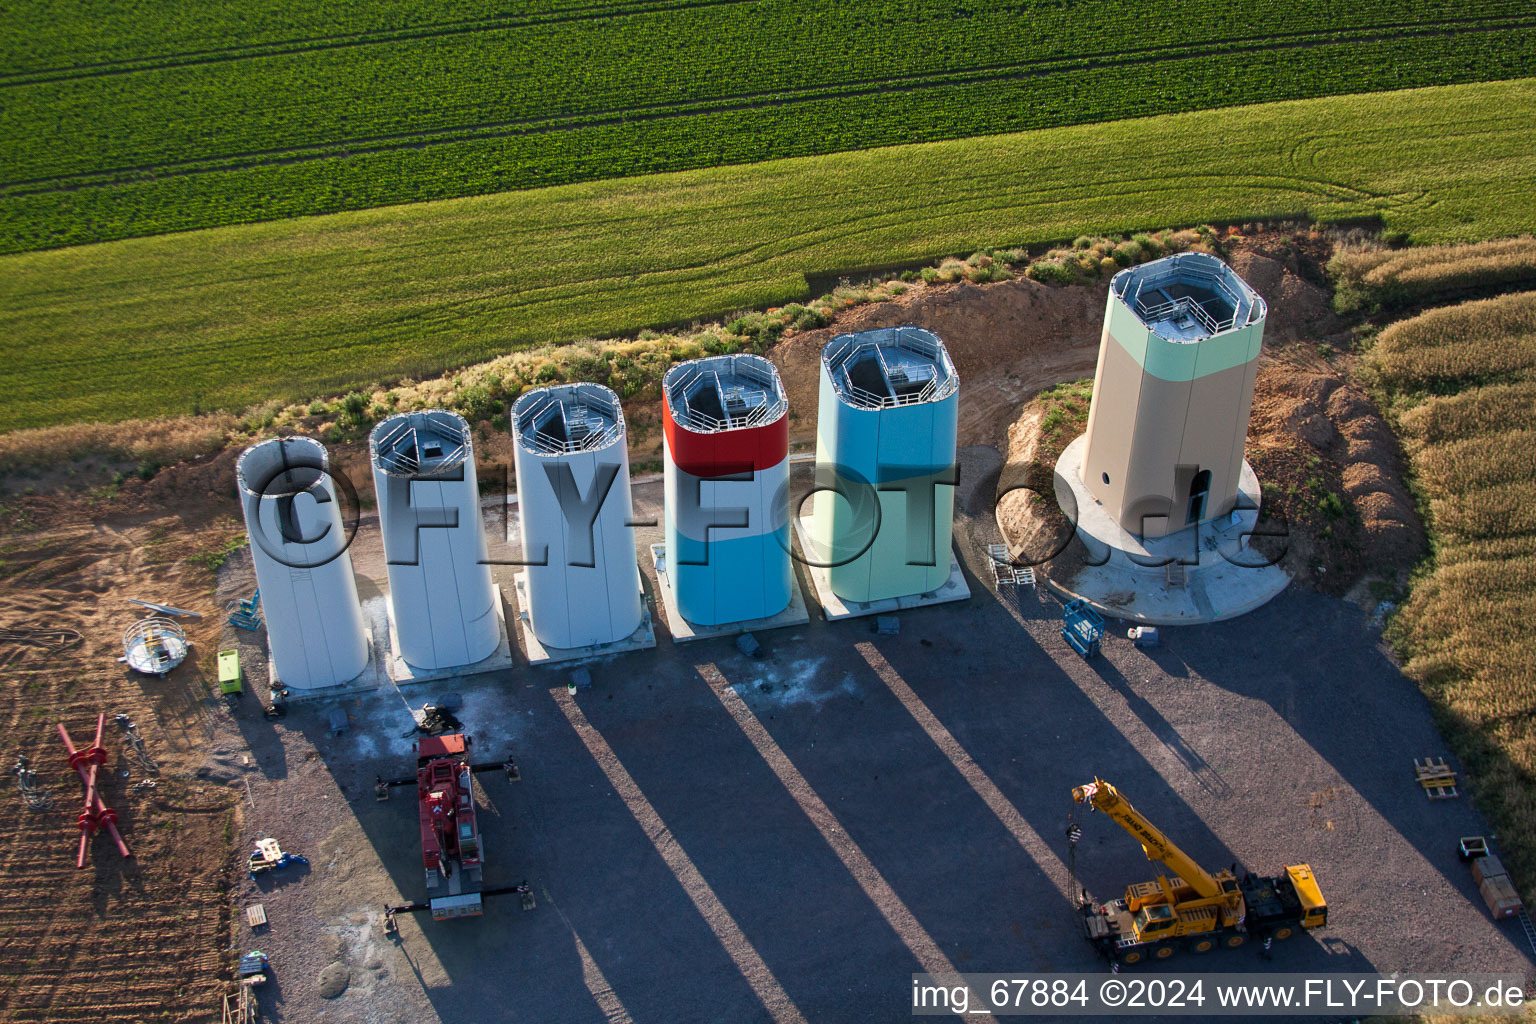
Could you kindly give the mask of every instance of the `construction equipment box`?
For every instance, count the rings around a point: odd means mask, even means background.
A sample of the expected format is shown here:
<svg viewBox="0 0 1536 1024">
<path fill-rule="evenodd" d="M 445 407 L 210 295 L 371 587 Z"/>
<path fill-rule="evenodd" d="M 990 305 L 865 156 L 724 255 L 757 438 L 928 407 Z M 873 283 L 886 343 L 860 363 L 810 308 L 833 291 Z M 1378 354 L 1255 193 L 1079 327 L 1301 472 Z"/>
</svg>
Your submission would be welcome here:
<svg viewBox="0 0 1536 1024">
<path fill-rule="evenodd" d="M 1523 908 L 1523 904 L 1510 879 L 1507 875 L 1487 877 L 1479 885 L 1479 890 L 1495 919 L 1515 917 Z"/>
<path fill-rule="evenodd" d="M 1507 872 L 1499 858 L 1492 854 L 1488 854 L 1472 861 L 1471 868 L 1474 879 L 1480 886 L 1485 880 L 1493 877 L 1506 876 Z"/>
<path fill-rule="evenodd" d="M 1472 872 L 1481 894 L 1492 914 L 1496 919 L 1516 916 L 1524 906 L 1501 862 L 1497 856 L 1489 855 L 1475 859 L 1472 863 Z"/>
</svg>

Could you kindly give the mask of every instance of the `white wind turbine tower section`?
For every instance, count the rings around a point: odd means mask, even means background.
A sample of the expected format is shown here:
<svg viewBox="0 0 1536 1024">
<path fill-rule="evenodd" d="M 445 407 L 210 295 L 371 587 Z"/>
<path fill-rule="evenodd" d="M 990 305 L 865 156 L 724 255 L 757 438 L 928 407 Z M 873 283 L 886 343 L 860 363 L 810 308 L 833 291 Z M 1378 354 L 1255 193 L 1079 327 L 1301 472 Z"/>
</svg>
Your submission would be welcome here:
<svg viewBox="0 0 1536 1024">
<path fill-rule="evenodd" d="M 530 625 L 539 642 L 548 647 L 570 649 L 614 642 L 627 638 L 642 624 L 643 613 L 633 525 L 625 420 L 618 396 L 602 384 L 583 383 L 535 389 L 524 394 L 513 406 L 512 420 L 523 554 L 526 567 Z M 595 510 L 589 537 L 585 525 L 604 487 L 608 490 Z"/>
<path fill-rule="evenodd" d="M 394 415 L 380 422 L 370 435 L 370 456 L 389 582 L 389 604 L 399 648 L 395 653 L 409 665 L 427 670 L 471 665 L 491 656 L 499 648 L 500 630 L 482 520 L 470 426 L 461 415 L 443 409 Z"/>
<path fill-rule="evenodd" d="M 292 689 L 315 689 L 344 684 L 364 671 L 369 659 L 369 642 L 357 591 L 335 484 L 326 471 L 328 456 L 322 444 L 306 436 L 267 440 L 245 450 L 237 462 L 236 471 L 276 679 Z"/>
</svg>

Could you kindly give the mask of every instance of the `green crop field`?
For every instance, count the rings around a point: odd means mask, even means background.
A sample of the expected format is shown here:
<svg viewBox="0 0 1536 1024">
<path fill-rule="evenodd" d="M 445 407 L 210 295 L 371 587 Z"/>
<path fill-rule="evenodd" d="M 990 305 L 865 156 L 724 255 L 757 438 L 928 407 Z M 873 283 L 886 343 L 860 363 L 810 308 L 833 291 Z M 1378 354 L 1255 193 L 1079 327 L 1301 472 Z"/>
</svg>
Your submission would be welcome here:
<svg viewBox="0 0 1536 1024">
<path fill-rule="evenodd" d="M 0 252 L 13 251 L 624 176 L 1297 98 L 1520 77 L 1536 73 L 1536 12 L 1525 0 L 1266 0 L 1238 5 L 1209 0 L 1164 4 L 1031 0 L 979 0 L 925 6 L 890 0 L 607 0 L 598 4 L 531 0 L 515 7 L 473 0 L 442 9 L 397 0 L 149 4 L 91 0 L 67 5 L 26 0 L 7 6 L 0 65 Z M 1172 141 L 1149 136 L 1105 165 L 1105 172 L 1134 177 Z"/>
<path fill-rule="evenodd" d="M 1291 102 L 565 186 L 0 256 L 0 335 L 6 338 L 0 429 L 244 407 L 271 398 L 299 400 L 369 382 L 435 373 L 525 346 L 589 335 L 604 336 L 807 296 L 806 274 L 909 263 L 987 246 L 1038 243 L 1084 233 L 1290 215 L 1332 219 L 1373 216 L 1424 241 L 1516 235 L 1536 220 L 1536 79 Z"/>
</svg>

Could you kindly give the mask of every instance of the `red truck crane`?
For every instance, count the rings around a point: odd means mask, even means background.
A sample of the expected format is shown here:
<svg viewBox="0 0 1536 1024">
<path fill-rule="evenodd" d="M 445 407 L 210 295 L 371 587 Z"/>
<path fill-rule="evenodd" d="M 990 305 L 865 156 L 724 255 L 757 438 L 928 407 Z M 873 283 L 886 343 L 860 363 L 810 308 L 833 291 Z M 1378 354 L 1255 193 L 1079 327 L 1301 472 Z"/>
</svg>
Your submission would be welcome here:
<svg viewBox="0 0 1536 1024">
<path fill-rule="evenodd" d="M 417 788 L 422 850 L 429 904 L 434 920 L 481 915 L 483 906 L 481 896 L 482 850 L 473 797 L 468 750 L 470 739 L 460 734 L 421 738 L 416 745 L 418 756 Z"/>
<path fill-rule="evenodd" d="M 388 799 L 389 787 L 415 784 L 427 901 L 386 907 L 386 930 L 393 930 L 393 917 L 397 912 L 430 910 L 434 921 L 482 915 L 484 896 L 506 893 L 521 893 L 525 910 L 532 907 L 531 891 L 526 884 L 483 891 L 484 852 L 474 801 L 472 773 L 489 770 L 504 770 L 509 780 L 518 779 L 517 767 L 511 760 L 483 765 L 470 764 L 472 737 L 456 732 L 442 735 L 421 737 L 416 743 L 417 773 L 415 777 L 376 784 L 378 799 Z"/>
</svg>

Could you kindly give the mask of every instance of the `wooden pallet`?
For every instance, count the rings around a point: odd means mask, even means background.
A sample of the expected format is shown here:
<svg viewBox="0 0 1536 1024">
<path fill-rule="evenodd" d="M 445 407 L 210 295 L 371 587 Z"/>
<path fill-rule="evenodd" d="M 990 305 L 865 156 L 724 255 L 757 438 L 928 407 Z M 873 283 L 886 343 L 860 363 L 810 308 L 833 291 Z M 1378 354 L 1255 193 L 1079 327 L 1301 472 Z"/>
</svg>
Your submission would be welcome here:
<svg viewBox="0 0 1536 1024">
<path fill-rule="evenodd" d="M 1457 774 L 1449 766 L 1444 758 L 1414 758 L 1414 767 L 1416 779 L 1424 790 L 1428 799 L 1433 800 L 1456 798 L 1459 794 L 1456 786 Z"/>
<path fill-rule="evenodd" d="M 249 925 L 253 930 L 257 928 L 268 924 L 267 916 L 263 904 L 253 904 L 246 908 L 246 914 Z"/>
</svg>

